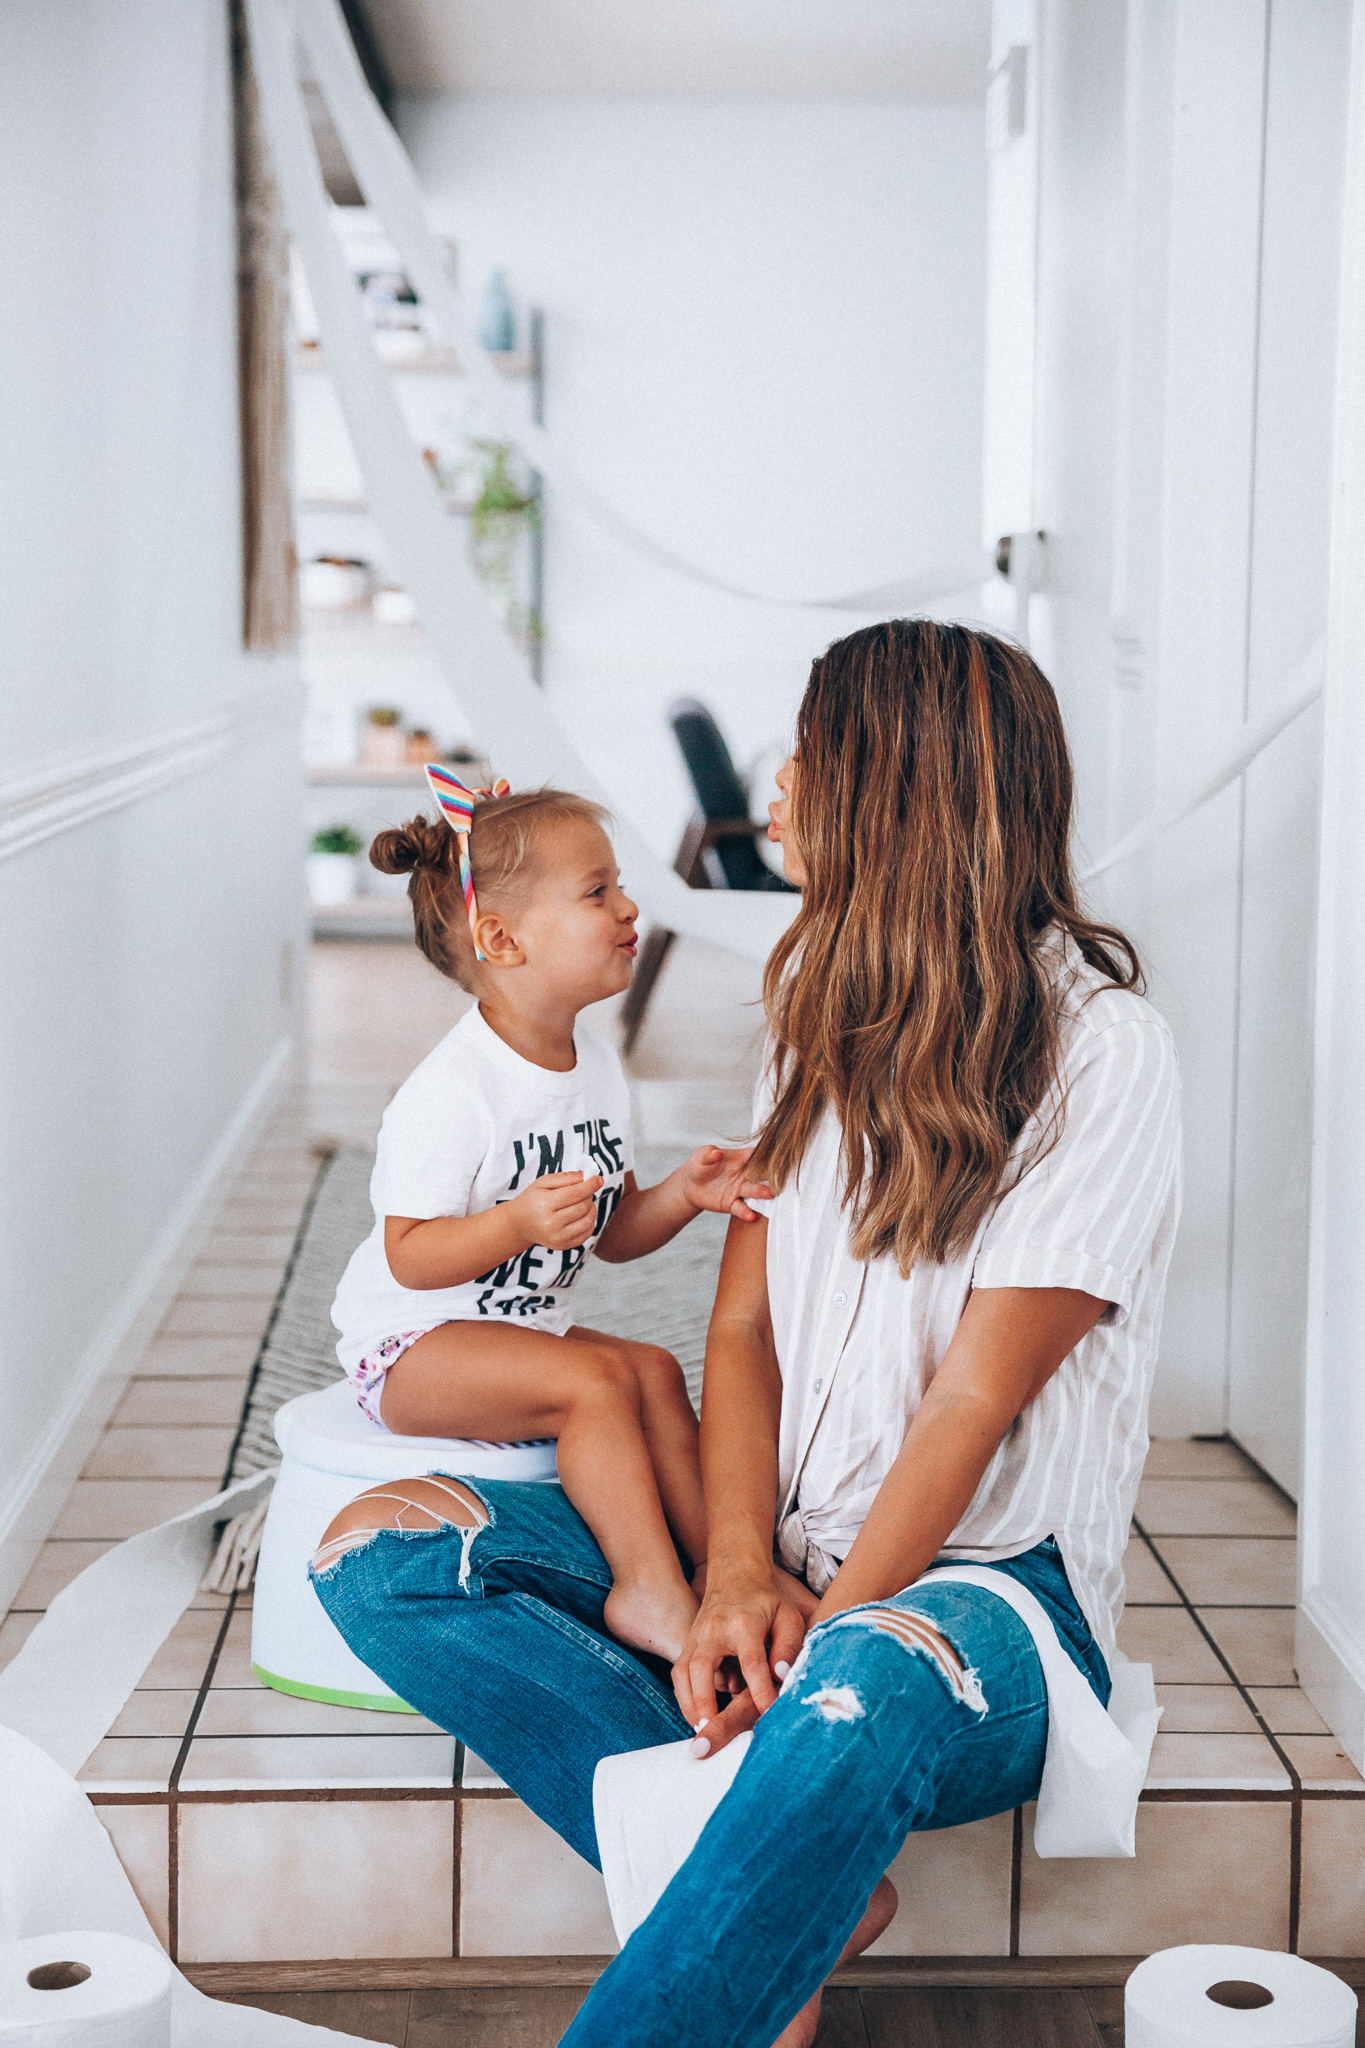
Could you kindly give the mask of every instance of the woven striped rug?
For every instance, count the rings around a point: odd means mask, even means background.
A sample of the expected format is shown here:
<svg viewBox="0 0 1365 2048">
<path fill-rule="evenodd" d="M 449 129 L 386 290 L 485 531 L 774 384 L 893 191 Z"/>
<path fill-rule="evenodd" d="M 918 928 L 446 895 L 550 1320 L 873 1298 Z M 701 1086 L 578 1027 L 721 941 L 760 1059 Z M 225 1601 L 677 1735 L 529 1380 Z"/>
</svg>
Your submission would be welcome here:
<svg viewBox="0 0 1365 2048">
<path fill-rule="evenodd" d="M 229 1469 L 234 1479 L 278 1461 L 272 1425 L 277 1408 L 296 1396 L 328 1385 L 340 1377 L 330 1307 L 345 1264 L 374 1223 L 368 1193 L 373 1154 L 359 1148 L 341 1147 L 321 1164 L 307 1200 L 293 1249 L 251 1377 Z M 725 1218 L 704 1214 L 651 1257 L 618 1266 L 591 1259 L 574 1291 L 576 1319 L 587 1326 L 668 1348 L 682 1364 L 694 1405 L 699 1402 L 705 1338 L 727 1225 Z M 681 1148 L 644 1147 L 637 1154 L 637 1177 L 647 1187 L 663 1177 L 687 1155 Z"/>
</svg>

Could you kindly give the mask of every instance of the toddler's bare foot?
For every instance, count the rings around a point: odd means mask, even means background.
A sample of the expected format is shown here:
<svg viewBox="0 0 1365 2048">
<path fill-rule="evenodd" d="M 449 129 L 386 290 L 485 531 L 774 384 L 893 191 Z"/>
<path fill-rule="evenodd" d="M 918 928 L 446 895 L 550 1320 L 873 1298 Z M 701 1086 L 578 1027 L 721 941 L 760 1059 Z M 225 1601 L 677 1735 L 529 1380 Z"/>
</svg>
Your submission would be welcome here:
<svg viewBox="0 0 1365 2048">
<path fill-rule="evenodd" d="M 606 1598 L 604 1619 L 612 1635 L 627 1646 L 654 1654 L 672 1663 L 680 1653 L 699 1608 L 697 1599 L 679 1575 L 675 1586 L 660 1586 L 637 1582 L 616 1582 Z"/>
<path fill-rule="evenodd" d="M 881 1935 L 894 1917 L 898 1904 L 898 1896 L 889 1878 L 883 1876 L 875 1889 L 862 1916 L 839 1959 L 841 1964 L 852 1960 Z M 819 2026 L 822 1992 L 818 1990 L 788 2025 L 774 2043 L 772 2048 L 813 2048 Z"/>
</svg>

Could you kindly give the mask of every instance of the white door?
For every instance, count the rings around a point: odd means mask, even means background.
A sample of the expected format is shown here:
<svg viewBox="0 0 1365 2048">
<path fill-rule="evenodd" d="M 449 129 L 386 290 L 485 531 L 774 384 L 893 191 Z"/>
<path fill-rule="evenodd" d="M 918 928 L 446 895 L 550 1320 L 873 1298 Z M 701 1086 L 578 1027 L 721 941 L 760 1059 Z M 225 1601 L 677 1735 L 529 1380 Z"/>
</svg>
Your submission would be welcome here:
<svg viewBox="0 0 1365 2048">
<path fill-rule="evenodd" d="M 1296 1499 L 1299 1493 L 1307 1271 L 1311 1105 L 1312 997 L 1321 719 L 1313 711 L 1284 733 L 1247 773 L 1242 801 L 1227 1392 L 1227 1427 Z M 1327 601 L 1331 447 L 1350 19 L 1349 0 L 1277 1 L 1268 10 L 1245 717 L 1260 718 L 1283 700 L 1288 672 L 1324 631 Z"/>
</svg>

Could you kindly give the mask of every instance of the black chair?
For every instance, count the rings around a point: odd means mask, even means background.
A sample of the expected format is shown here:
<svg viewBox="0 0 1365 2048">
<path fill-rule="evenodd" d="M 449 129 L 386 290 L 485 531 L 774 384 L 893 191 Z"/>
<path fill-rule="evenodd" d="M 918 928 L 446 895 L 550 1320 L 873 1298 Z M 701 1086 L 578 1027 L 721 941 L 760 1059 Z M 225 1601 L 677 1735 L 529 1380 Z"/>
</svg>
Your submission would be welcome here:
<svg viewBox="0 0 1365 2048">
<path fill-rule="evenodd" d="M 673 866 L 688 887 L 790 892 L 793 886 L 770 870 L 759 855 L 755 842 L 767 829 L 749 817 L 748 795 L 710 710 L 695 699 L 680 699 L 670 706 L 667 715 L 682 752 L 698 803 L 698 813 L 688 823 Z M 647 932 L 622 1012 L 623 1050 L 628 1056 L 640 1033 L 652 991 L 677 934 L 666 927 L 654 926 Z"/>
</svg>

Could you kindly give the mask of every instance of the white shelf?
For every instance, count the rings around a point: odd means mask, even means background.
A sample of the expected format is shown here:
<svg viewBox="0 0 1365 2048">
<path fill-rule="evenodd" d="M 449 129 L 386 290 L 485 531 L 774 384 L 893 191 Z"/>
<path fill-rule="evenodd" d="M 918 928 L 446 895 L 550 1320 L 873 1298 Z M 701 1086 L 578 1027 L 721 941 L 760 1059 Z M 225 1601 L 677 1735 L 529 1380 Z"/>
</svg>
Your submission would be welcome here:
<svg viewBox="0 0 1365 2048">
<path fill-rule="evenodd" d="M 296 510 L 305 513 L 345 513 L 367 515 L 369 511 L 368 501 L 361 497 L 299 497 L 296 502 Z M 469 516 L 476 501 L 473 497 L 462 497 L 450 492 L 441 492 L 441 499 L 445 510 L 452 516 Z"/>
<path fill-rule="evenodd" d="M 404 764 L 387 767 L 374 764 L 357 763 L 311 767 L 306 771 L 310 787 L 364 787 L 377 788 L 410 787 L 427 788 L 424 768 L 418 765 Z M 483 764 L 476 760 L 458 761 L 448 764 L 455 769 L 464 768 L 482 772 Z"/>
<path fill-rule="evenodd" d="M 372 896 L 360 895 L 345 903 L 327 906 L 311 906 L 312 933 L 315 938 L 380 938 L 411 939 L 413 931 L 411 907 L 406 896 Z"/>
<path fill-rule="evenodd" d="M 386 368 L 395 374 L 462 375 L 460 363 L 454 349 L 434 346 L 412 353 L 386 353 L 381 342 L 379 354 Z M 530 380 L 536 375 L 536 359 L 530 351 L 485 351 L 485 361 L 500 375 L 511 380 Z M 300 344 L 295 359 L 299 370 L 306 373 L 325 372 L 326 366 L 323 351 L 319 345 Z"/>
</svg>

